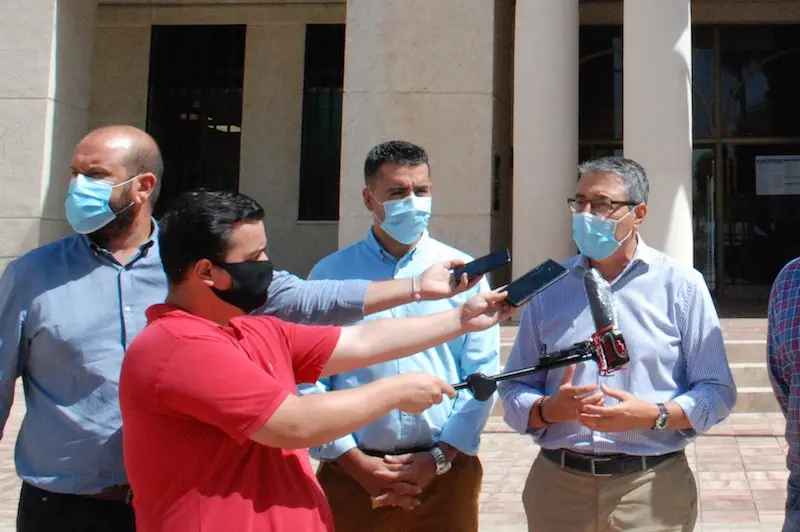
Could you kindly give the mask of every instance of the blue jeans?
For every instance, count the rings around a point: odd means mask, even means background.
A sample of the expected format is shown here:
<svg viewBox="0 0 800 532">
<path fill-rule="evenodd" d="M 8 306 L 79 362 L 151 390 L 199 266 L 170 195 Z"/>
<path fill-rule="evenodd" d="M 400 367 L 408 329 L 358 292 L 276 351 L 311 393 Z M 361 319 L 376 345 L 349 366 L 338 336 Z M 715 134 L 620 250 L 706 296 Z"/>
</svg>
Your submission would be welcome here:
<svg viewBox="0 0 800 532">
<path fill-rule="evenodd" d="M 782 532 L 800 532 L 800 478 L 793 478 L 791 475 L 787 484 L 787 497 L 785 511 L 785 519 Z"/>
</svg>

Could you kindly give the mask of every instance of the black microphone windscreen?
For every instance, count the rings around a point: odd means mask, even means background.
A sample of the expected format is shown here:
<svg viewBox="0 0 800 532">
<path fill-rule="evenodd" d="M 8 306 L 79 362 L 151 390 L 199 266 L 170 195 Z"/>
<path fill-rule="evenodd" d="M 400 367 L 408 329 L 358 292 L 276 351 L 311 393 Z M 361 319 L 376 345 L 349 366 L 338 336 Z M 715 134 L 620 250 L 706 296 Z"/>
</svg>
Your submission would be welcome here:
<svg viewBox="0 0 800 532">
<path fill-rule="evenodd" d="M 584 284 L 589 303 L 591 314 L 597 331 L 602 331 L 615 325 L 615 319 L 611 292 L 609 283 L 605 280 L 598 270 L 593 268 L 589 268 L 584 275 Z"/>
</svg>

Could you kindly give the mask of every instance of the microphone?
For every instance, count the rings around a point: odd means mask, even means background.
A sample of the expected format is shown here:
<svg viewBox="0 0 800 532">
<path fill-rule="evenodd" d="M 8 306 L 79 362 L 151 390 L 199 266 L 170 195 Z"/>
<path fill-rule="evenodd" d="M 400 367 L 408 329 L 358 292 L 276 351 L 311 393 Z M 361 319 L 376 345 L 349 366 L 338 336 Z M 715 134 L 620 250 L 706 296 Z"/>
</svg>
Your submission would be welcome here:
<svg viewBox="0 0 800 532">
<path fill-rule="evenodd" d="M 584 285 L 596 331 L 590 338 L 597 351 L 597 358 L 600 374 L 606 376 L 628 364 L 630 360 L 626 344 L 623 335 L 617 328 L 610 285 L 595 268 L 589 268 L 584 275 Z"/>
<path fill-rule="evenodd" d="M 584 275 L 584 286 L 596 331 L 599 333 L 614 329 L 615 323 L 615 319 L 611 293 L 609 284 L 595 268 L 589 268 Z"/>
<path fill-rule="evenodd" d="M 550 353 L 542 352 L 536 365 L 506 372 L 491 377 L 480 373 L 470 374 L 465 381 L 453 385 L 455 390 L 468 389 L 477 400 L 484 401 L 489 399 L 497 389 L 497 382 L 514 379 L 530 374 L 593 360 L 597 362 L 600 376 L 606 376 L 623 367 L 630 361 L 624 338 L 617 328 L 610 285 L 597 270 L 592 268 L 584 274 L 584 285 L 596 330 L 589 340 L 579 342 L 565 349 Z"/>
</svg>

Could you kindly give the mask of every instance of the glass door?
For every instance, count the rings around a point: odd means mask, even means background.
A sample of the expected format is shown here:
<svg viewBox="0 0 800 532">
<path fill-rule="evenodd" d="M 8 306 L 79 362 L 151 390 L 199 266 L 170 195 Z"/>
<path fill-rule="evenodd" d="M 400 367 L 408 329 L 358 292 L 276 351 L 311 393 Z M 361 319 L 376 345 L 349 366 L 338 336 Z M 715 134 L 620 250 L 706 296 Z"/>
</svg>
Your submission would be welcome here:
<svg viewBox="0 0 800 532">
<path fill-rule="evenodd" d="M 715 148 L 711 146 L 697 146 L 693 151 L 693 219 L 694 263 L 696 268 L 703 273 L 706 282 L 712 291 L 716 290 L 718 281 L 717 256 L 717 186 L 715 156 Z"/>
</svg>

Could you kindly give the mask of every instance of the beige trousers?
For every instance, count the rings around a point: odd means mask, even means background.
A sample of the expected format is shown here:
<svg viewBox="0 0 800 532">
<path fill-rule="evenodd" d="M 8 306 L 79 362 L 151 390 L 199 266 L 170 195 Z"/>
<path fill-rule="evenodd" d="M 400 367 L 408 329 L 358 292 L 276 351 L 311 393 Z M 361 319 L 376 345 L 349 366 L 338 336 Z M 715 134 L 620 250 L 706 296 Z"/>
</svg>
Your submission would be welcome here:
<svg viewBox="0 0 800 532">
<path fill-rule="evenodd" d="M 528 477 L 522 498 L 527 517 L 529 532 L 690 532 L 694 529 L 698 511 L 697 486 L 684 454 L 666 461 L 647 471 L 618 476 L 602 477 L 566 471 L 542 456 L 536 458 Z"/>
</svg>

